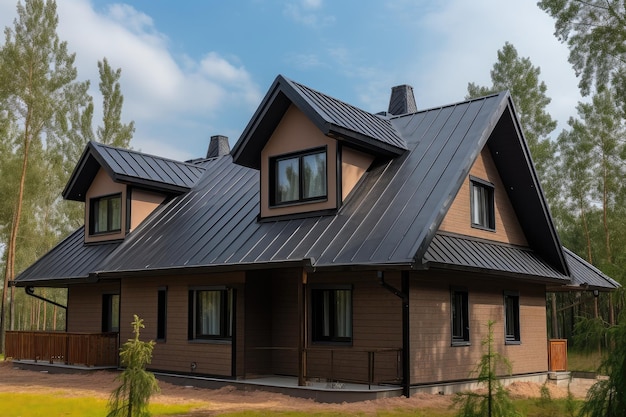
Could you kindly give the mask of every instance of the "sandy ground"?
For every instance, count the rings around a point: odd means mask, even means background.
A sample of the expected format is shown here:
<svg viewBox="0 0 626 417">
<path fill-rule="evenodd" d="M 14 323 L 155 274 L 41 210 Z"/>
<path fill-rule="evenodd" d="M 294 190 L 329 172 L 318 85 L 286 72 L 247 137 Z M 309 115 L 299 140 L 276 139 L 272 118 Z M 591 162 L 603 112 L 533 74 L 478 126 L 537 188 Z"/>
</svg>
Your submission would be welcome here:
<svg viewBox="0 0 626 417">
<path fill-rule="evenodd" d="M 387 409 L 447 409 L 452 403 L 453 395 L 414 394 L 408 399 L 403 397 L 382 399 L 352 403 L 334 404 L 323 404 L 309 400 L 289 397 L 284 395 L 259 391 L 238 391 L 233 387 L 227 386 L 217 390 L 179 386 L 159 381 L 161 392 L 153 397 L 151 401 L 161 403 L 191 403 L 198 404 L 191 416 L 205 416 L 218 414 L 224 412 L 250 409 L 259 410 L 287 411 L 292 410 L 329 411 L 344 411 L 370 413 Z M 18 369 L 9 361 L 0 361 L 0 392 L 43 393 L 53 393 L 60 396 L 90 396 L 106 399 L 117 384 L 115 380 L 116 372 L 108 371 L 92 371 L 84 373 L 62 374 L 54 374 L 36 371 Z M 513 397 L 531 398 L 540 396 L 540 385 L 533 383 L 518 383 L 511 384 L 508 388 Z M 576 398 L 584 398 L 588 388 L 596 381 L 584 379 L 574 379 L 570 385 L 570 389 Z M 551 395 L 554 399 L 567 396 L 567 386 L 549 385 Z"/>
</svg>

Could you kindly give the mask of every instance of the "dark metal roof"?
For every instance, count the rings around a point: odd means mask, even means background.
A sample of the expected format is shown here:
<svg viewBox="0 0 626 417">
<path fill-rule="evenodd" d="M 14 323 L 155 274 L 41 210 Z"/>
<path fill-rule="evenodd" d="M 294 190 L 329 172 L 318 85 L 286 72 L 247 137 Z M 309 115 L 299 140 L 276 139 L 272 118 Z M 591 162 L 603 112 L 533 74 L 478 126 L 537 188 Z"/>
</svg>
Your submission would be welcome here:
<svg viewBox="0 0 626 417">
<path fill-rule="evenodd" d="M 604 290 L 608 289 L 610 290 L 619 288 L 620 284 L 590 264 L 568 249 L 564 247 L 564 251 L 570 268 L 572 281 L 571 285 L 580 286 L 591 290 L 595 289 Z"/>
<path fill-rule="evenodd" d="M 15 280 L 36 284 L 40 284 L 57 281 L 57 283 L 78 278 L 87 278 L 91 272 L 99 269 L 99 265 L 120 245 L 122 241 L 91 245 L 84 245 L 84 227 L 81 227 L 71 234 L 19 275 Z"/>
<path fill-rule="evenodd" d="M 86 192 L 100 167 L 106 170 L 109 175 L 114 181 L 136 185 L 149 189 L 177 194 L 188 191 L 197 181 L 203 173 L 204 169 L 194 164 L 176 161 L 131 150 L 112 147 L 94 142 L 89 142 L 79 162 L 63 192 L 63 197 L 71 200 L 84 201 Z"/>
<path fill-rule="evenodd" d="M 388 156 L 398 156 L 407 150 L 407 145 L 404 139 L 394 128 L 388 119 L 370 113 L 292 81 L 279 75 L 276 79 L 231 152 L 236 163 L 256 169 L 260 168 L 260 155 L 263 147 L 289 107 L 292 103 L 301 111 L 325 134 L 350 144 L 354 147 L 376 154 Z"/>
<path fill-rule="evenodd" d="M 541 278 L 550 278 L 566 284 L 570 282 L 570 278 L 555 269 L 541 258 L 531 249 L 503 244 L 491 241 L 486 241 L 463 236 L 438 233 L 433 239 L 424 257 L 424 263 L 429 264 L 437 264 L 455 267 L 480 269 Z"/>
<path fill-rule="evenodd" d="M 512 164 L 507 170 L 517 170 L 522 181 L 505 177 L 504 186 L 515 185 L 532 202 L 513 200 L 519 211 L 530 210 L 520 222 L 530 241 L 543 237 L 549 241 L 530 245 L 534 251 L 515 250 L 486 245 L 473 249 L 472 256 L 464 261 L 467 267 L 484 269 L 477 255 L 491 253 L 496 259 L 483 261 L 494 270 L 537 277 L 549 283 L 566 281 L 569 271 L 558 238 L 553 237 L 553 227 L 534 173 L 527 148 L 519 144 L 524 141 L 517 127 L 512 102 L 507 92 L 389 119 L 395 131 L 403 137 L 408 151 L 395 158 L 381 159 L 368 170 L 337 213 L 293 219 L 258 219 L 260 199 L 259 171 L 236 163 L 229 155 L 208 160 L 196 166 L 204 169 L 202 177 L 190 191 L 171 199 L 151 215 L 112 252 L 101 255 L 101 263 L 92 263 L 93 271 L 112 275 L 137 271 L 160 271 L 179 268 L 240 268 L 299 263 L 316 268 L 341 267 L 419 268 L 426 262 L 447 263 L 446 258 L 434 249 L 453 248 L 452 244 L 435 233 L 483 147 L 488 146 L 499 165 Z M 73 249 L 63 250 L 57 247 L 46 257 L 37 273 L 22 274 L 17 281 L 22 283 L 48 275 L 44 264 L 55 262 L 67 264 L 67 269 L 78 268 L 73 251 L 80 255 L 84 250 L 82 241 L 73 239 Z M 267 121 L 256 112 L 252 126 L 260 127 Z M 516 158 L 501 149 L 506 145 L 523 154 Z M 469 250 L 470 244 L 457 244 L 456 251 Z M 548 229 L 542 232 L 528 231 L 532 227 Z M 56 276 L 68 275 L 55 271 Z M 297 97 L 306 95 L 303 89 Z M 527 220 L 534 216 L 534 224 Z"/>
</svg>

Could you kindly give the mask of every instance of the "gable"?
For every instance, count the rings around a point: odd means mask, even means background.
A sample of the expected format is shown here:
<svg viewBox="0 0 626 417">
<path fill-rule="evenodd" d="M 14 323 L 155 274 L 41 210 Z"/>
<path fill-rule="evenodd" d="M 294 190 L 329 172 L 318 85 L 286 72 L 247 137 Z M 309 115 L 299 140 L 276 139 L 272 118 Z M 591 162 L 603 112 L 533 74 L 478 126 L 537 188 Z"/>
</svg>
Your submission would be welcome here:
<svg viewBox="0 0 626 417">
<path fill-rule="evenodd" d="M 337 160 L 335 156 L 337 152 L 337 141 L 324 135 L 298 108 L 292 105 L 288 109 L 261 152 L 261 206 L 260 210 L 262 218 L 322 210 L 337 209 Z M 270 181 L 270 160 L 274 157 L 301 151 L 310 149 L 326 149 L 327 157 L 327 197 L 325 201 L 281 207 L 272 207 L 270 203 L 271 186 Z"/>
<path fill-rule="evenodd" d="M 453 233 L 510 244 L 522 246 L 529 246 L 525 236 L 496 167 L 489 149 L 484 147 L 474 163 L 467 178 L 463 183 L 449 209 L 440 226 L 439 231 Z M 494 231 L 471 227 L 471 207 L 470 188 L 471 176 L 494 185 L 495 227 Z"/>
</svg>

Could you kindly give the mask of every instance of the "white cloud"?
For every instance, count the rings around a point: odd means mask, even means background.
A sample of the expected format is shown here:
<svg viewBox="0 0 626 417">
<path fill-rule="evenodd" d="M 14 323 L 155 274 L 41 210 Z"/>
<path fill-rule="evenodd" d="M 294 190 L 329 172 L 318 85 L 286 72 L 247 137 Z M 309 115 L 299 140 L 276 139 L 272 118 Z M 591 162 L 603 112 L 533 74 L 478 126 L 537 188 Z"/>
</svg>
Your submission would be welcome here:
<svg viewBox="0 0 626 417">
<path fill-rule="evenodd" d="M 131 145 L 146 152 L 183 159 L 201 156 L 189 153 L 195 142 L 204 153 L 210 135 L 217 132 L 204 131 L 210 128 L 210 121 L 217 119 L 225 107 L 248 110 L 260 101 L 261 93 L 244 66 L 234 57 L 226 58 L 213 51 L 207 51 L 201 59 L 197 60 L 187 56 L 178 58 L 168 49 L 169 39 L 156 28 L 151 17 L 126 4 L 117 4 L 110 6 L 103 12 L 96 12 L 89 0 L 64 0 L 56 3 L 59 20 L 58 32 L 60 38 L 67 41 L 69 50 L 76 53 L 76 65 L 79 71 L 79 80 L 90 79 L 96 110 L 94 123 L 99 123 L 101 98 L 98 89 L 99 76 L 96 62 L 106 57 L 113 68 L 122 68 L 121 84 L 124 97 L 123 119 L 136 121 L 136 132 Z M 8 7 L 4 3 L 0 7 L 0 25 L 9 26 L 16 15 L 16 6 Z M 199 137 L 189 137 L 189 132 L 195 131 Z M 175 140 L 179 142 L 174 148 L 168 144 Z M 172 137 L 177 131 L 178 125 L 180 137 Z"/>
<path fill-rule="evenodd" d="M 322 0 L 303 0 L 299 2 L 290 2 L 285 5 L 283 12 L 286 17 L 297 23 L 314 28 L 323 27 L 334 23 L 336 19 L 334 16 L 321 14 L 323 7 Z"/>
</svg>

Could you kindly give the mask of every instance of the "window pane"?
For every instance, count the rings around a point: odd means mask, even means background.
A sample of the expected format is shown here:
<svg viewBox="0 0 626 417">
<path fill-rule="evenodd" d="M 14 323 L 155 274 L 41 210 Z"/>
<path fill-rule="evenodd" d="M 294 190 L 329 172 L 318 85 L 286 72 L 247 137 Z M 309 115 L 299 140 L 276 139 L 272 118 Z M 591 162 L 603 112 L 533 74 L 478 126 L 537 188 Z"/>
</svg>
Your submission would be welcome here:
<svg viewBox="0 0 626 417">
<path fill-rule="evenodd" d="M 304 183 L 303 196 L 305 199 L 310 198 L 326 196 L 326 154 L 326 152 L 303 156 Z"/>
<path fill-rule="evenodd" d="M 109 214 L 111 227 L 110 230 L 121 230 L 121 197 L 114 197 L 110 199 L 110 206 L 111 210 Z"/>
<path fill-rule="evenodd" d="M 347 290 L 337 290 L 335 293 L 335 316 L 336 336 L 340 338 L 348 338 L 352 336 L 351 310 L 352 310 L 351 303 L 351 291 Z"/>
<path fill-rule="evenodd" d="M 107 206 L 106 201 L 100 200 L 97 205 L 97 219 L 95 231 L 98 232 L 103 232 L 107 230 Z"/>
<path fill-rule="evenodd" d="M 290 159 L 280 160 L 276 162 L 276 202 L 278 203 L 291 201 L 295 201 L 299 199 L 299 162 L 298 158 L 294 158 Z"/>
<path fill-rule="evenodd" d="M 472 224 L 491 229 L 494 228 L 495 222 L 493 218 L 494 209 L 493 206 L 493 189 L 488 186 L 472 182 L 471 187 L 472 198 L 471 217 Z"/>
<path fill-rule="evenodd" d="M 115 332 L 119 331 L 119 321 L 120 323 L 119 311 L 120 305 L 119 307 L 120 298 L 119 294 L 111 295 L 111 331 Z"/>
<path fill-rule="evenodd" d="M 519 320 L 519 297 L 512 295 L 505 295 L 505 323 L 506 341 L 520 341 Z"/>
<path fill-rule="evenodd" d="M 200 336 L 221 336 L 221 319 L 220 315 L 221 307 L 221 295 L 220 291 L 199 291 L 197 294 L 197 309 L 196 334 Z"/>
</svg>

